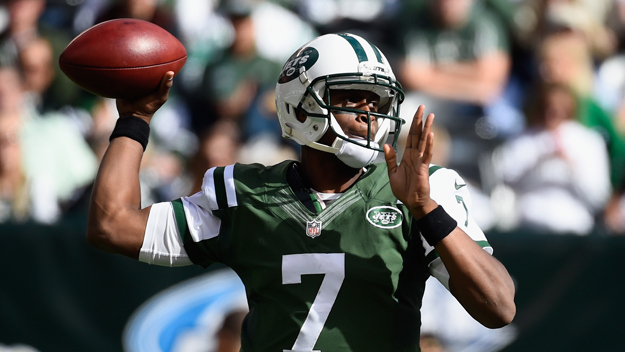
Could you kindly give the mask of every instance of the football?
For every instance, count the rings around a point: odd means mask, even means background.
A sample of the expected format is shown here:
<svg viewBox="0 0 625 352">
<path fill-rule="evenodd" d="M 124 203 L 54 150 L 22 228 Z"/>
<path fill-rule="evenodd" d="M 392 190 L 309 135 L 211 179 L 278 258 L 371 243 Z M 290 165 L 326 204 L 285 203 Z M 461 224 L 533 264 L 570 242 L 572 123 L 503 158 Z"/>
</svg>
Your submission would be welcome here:
<svg viewBox="0 0 625 352">
<path fill-rule="evenodd" d="M 111 20 L 94 25 L 80 34 L 70 42 L 59 57 L 60 68 L 72 81 L 87 91 L 100 96 L 119 99 L 134 99 L 156 91 L 163 76 L 168 71 L 173 71 L 176 75 L 182 69 L 187 57 L 186 49 L 178 39 L 161 27 L 147 21 L 126 18 Z"/>
</svg>

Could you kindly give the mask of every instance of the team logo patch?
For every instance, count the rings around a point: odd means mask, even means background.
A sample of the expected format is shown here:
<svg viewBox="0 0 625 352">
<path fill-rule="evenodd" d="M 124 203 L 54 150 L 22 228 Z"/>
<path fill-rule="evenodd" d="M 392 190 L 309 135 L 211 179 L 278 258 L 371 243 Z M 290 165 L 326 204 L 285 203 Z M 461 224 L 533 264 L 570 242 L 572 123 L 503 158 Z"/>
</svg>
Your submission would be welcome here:
<svg viewBox="0 0 625 352">
<path fill-rule="evenodd" d="M 373 225 L 379 228 L 388 229 L 399 227 L 402 223 L 403 218 L 402 214 L 400 210 L 394 207 L 390 206 L 379 206 L 371 208 L 367 211 L 366 216 L 367 220 Z"/>
<path fill-rule="evenodd" d="M 321 230 L 322 222 L 317 220 L 313 220 L 311 221 L 307 221 L 306 233 L 309 237 L 313 238 L 317 237 L 321 234 Z"/>
<path fill-rule="evenodd" d="M 280 83 L 286 83 L 294 79 L 300 75 L 300 68 L 303 67 L 307 70 L 315 64 L 319 57 L 319 53 L 316 49 L 311 47 L 307 47 L 294 53 L 285 64 L 279 76 L 278 81 Z"/>
</svg>

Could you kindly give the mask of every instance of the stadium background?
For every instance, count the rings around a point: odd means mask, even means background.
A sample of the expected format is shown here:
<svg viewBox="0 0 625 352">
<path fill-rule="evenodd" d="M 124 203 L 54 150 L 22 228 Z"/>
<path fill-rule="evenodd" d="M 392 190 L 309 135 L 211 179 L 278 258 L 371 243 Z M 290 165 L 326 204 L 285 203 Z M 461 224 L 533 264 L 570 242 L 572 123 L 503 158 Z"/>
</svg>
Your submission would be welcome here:
<svg viewBox="0 0 625 352">
<path fill-rule="evenodd" d="M 0 222 L 0 246 L 3 254 L 0 260 L 0 351 L 26 345 L 42 352 L 69 351 L 122 351 L 123 332 L 133 313 L 152 297 L 175 285 L 208 273 L 197 266 L 173 269 L 152 266 L 100 252 L 89 246 L 85 240 L 87 185 L 58 220 L 46 225 L 32 220 Z M 625 290 L 625 236 L 615 236 L 600 225 L 582 236 L 504 229 L 493 225 L 486 234 L 495 249 L 495 255 L 508 268 L 517 286 L 517 316 L 513 323 L 518 336 L 503 352 L 552 351 L 625 351 L 622 333 L 625 302 L 621 295 Z M 92 9 L 114 2 L 83 0 L 48 0 L 40 22 L 44 27 L 63 31 L 70 38 L 89 21 L 74 17 L 81 10 Z M 475 135 L 476 121 L 468 119 L 457 123 L 452 131 L 460 150 L 489 149 L 503 140 Z M 191 158 L 183 150 L 190 147 L 184 134 L 169 139 L 166 129 L 172 125 L 153 126 L 158 138 L 152 138 L 150 145 L 162 147 L 178 157 Z M 513 61 L 512 73 L 523 78 L 532 70 L 527 67 L 532 52 L 524 51 L 518 43 L 512 42 L 511 53 Z M 214 47 L 185 43 L 192 54 L 177 83 L 184 82 L 186 74 L 198 68 L 200 56 L 213 54 Z M 518 6 L 532 0 L 483 0 L 504 19 L 513 19 Z M 153 192 L 148 199 L 154 201 L 158 196 L 167 198 L 179 191 L 182 178 L 166 181 L 173 187 L 164 187 L 148 177 L 143 179 Z M 475 158 L 465 156 L 451 160 L 452 165 L 470 177 L 479 178 L 479 169 Z M 318 4 L 332 1 L 277 0 L 271 2 L 293 8 L 299 3 Z M 326 23 L 313 22 L 318 19 L 312 16 L 307 19 L 317 30 L 330 30 Z M 371 4 L 382 3 L 392 7 L 404 2 L 399 0 L 371 0 Z M 164 11 L 170 10 L 179 0 L 159 1 Z M 185 92 L 174 92 L 170 106 L 178 107 L 179 99 Z M 93 96 L 81 102 L 93 107 Z M 419 4 L 426 0 L 405 0 L 411 4 Z M 379 31 L 367 23 L 359 25 Z M 188 86 L 195 84 L 193 80 L 186 80 Z M 2 7 L 11 1 L 1 1 Z M 8 19 L 0 17 L 0 24 Z M 205 3 L 198 0 L 196 6 Z"/>
</svg>

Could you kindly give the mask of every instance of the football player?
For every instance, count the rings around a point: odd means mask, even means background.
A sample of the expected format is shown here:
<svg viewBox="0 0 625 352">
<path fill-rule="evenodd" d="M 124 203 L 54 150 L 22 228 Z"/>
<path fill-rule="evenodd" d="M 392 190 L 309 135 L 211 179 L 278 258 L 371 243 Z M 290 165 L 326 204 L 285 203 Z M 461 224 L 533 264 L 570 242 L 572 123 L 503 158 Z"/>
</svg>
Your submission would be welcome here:
<svg viewBox="0 0 625 352">
<path fill-rule="evenodd" d="M 246 288 L 250 311 L 242 326 L 242 351 L 419 351 L 420 307 L 426 279 L 432 274 L 441 281 L 476 320 L 494 329 L 509 324 L 515 315 L 514 286 L 504 266 L 491 255 L 492 249 L 471 215 L 471 203 L 465 182 L 455 171 L 430 164 L 433 148 L 432 113 L 425 118 L 423 105 L 416 111 L 401 164 L 393 147 L 403 122 L 397 117 L 404 95 L 384 54 L 367 40 L 353 34 L 327 34 L 300 47 L 285 64 L 276 85 L 276 104 L 283 135 L 302 145 L 301 161 L 285 161 L 273 166 L 235 164 L 207 170 L 200 193 L 141 209 L 138 173 L 152 115 L 166 101 L 174 73 L 168 72 L 163 79 L 159 92 L 135 101 L 117 101 L 120 116 L 94 186 L 89 215 L 88 240 L 99 248 L 150 263 L 168 266 L 226 264 L 238 274 Z"/>
</svg>

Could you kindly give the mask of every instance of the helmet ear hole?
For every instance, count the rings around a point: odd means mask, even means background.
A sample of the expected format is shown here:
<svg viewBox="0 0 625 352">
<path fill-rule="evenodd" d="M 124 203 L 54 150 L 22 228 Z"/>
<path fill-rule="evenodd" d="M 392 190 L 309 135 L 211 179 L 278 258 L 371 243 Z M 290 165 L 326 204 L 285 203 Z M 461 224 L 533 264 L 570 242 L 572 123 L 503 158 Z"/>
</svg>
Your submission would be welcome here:
<svg viewBox="0 0 625 352">
<path fill-rule="evenodd" d="M 294 109 L 294 112 L 297 120 L 302 123 L 306 121 L 307 117 L 307 115 L 300 109 Z"/>
</svg>

